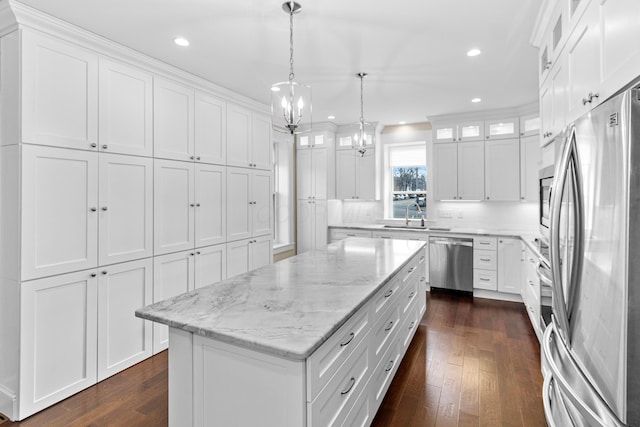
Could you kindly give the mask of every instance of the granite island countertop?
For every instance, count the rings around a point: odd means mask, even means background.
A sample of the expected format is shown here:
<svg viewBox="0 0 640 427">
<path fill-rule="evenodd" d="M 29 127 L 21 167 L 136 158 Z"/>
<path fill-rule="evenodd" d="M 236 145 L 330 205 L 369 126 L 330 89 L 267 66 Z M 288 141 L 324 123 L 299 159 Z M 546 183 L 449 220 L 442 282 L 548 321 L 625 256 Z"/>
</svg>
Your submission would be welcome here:
<svg viewBox="0 0 640 427">
<path fill-rule="evenodd" d="M 291 359 L 306 359 L 398 272 L 424 246 L 424 242 L 403 240 L 351 238 L 328 245 L 326 249 L 308 252 L 252 271 L 136 310 L 136 316 L 225 342 Z"/>
</svg>

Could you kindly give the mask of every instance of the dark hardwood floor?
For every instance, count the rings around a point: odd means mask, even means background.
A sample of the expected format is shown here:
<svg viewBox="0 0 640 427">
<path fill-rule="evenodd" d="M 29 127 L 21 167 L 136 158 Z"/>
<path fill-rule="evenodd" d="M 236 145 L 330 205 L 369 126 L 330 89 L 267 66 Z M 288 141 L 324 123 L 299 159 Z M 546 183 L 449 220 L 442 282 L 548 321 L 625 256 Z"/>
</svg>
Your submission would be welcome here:
<svg viewBox="0 0 640 427">
<path fill-rule="evenodd" d="M 427 296 L 428 309 L 383 402 L 372 424 L 373 427 L 488 426 L 546 426 L 541 399 L 542 377 L 540 371 L 540 356 L 538 343 L 522 304 L 434 293 Z M 3 423 L 1 427 L 68 426 L 167 426 L 167 352 L 165 351 L 19 423 Z"/>
</svg>

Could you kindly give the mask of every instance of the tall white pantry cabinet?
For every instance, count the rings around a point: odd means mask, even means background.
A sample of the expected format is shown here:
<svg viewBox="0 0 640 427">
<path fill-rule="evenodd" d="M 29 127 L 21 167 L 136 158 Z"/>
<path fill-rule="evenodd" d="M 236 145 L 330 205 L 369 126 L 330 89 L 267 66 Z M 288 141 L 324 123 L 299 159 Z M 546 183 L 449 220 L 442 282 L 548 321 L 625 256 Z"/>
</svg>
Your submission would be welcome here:
<svg viewBox="0 0 640 427">
<path fill-rule="evenodd" d="M 0 265 L 0 412 L 18 421 L 140 361 L 166 348 L 166 329 L 134 317 L 136 308 L 228 278 L 228 266 L 236 274 L 271 262 L 272 216 L 271 126 L 266 107 L 203 80 L 11 1 L 0 13 Z M 253 244 L 251 260 L 243 269 L 227 254 L 240 243 Z M 228 179 L 232 170 L 249 178 L 248 201 Z M 229 228 L 229 215 L 247 219 L 249 233 L 238 237 Z M 18 24 L 7 17 L 7 9 L 16 13 Z M 227 163 L 228 152 L 235 153 L 234 162 Z M 248 153 L 245 165 L 237 160 Z M 28 17 L 29 26 L 23 25 L 21 18 Z"/>
</svg>

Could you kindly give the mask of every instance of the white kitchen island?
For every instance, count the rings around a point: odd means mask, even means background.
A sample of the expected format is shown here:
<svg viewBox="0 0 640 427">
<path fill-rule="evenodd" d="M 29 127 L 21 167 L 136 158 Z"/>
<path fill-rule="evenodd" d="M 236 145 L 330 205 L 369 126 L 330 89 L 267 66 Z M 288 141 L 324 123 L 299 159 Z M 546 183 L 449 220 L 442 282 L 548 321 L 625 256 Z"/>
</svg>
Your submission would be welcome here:
<svg viewBox="0 0 640 427">
<path fill-rule="evenodd" d="M 354 238 L 330 244 L 326 250 L 309 252 L 253 271 L 137 310 L 136 316 L 169 325 L 169 426 L 270 426 L 277 427 L 369 425 L 375 414 L 426 309 L 424 290 L 419 281 L 425 259 L 424 242 L 415 241 Z"/>
</svg>

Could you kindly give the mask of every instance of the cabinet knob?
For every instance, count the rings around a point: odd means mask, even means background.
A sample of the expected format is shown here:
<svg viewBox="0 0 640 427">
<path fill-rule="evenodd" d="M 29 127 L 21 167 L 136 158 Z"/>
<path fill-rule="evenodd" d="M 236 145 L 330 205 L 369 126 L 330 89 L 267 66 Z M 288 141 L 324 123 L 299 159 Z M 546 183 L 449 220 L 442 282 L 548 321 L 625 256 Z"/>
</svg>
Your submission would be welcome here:
<svg viewBox="0 0 640 427">
<path fill-rule="evenodd" d="M 97 276 L 97 274 L 96 273 L 92 273 L 89 275 L 93 278 Z"/>
<path fill-rule="evenodd" d="M 193 160 L 196 158 L 194 156 L 190 156 L 190 159 Z"/>
<path fill-rule="evenodd" d="M 486 197 L 486 200 L 490 200 L 490 197 Z"/>
<path fill-rule="evenodd" d="M 196 203 L 196 207 L 200 207 L 200 203 Z"/>
<path fill-rule="evenodd" d="M 105 270 L 101 271 L 102 276 L 103 275 L 106 275 L 108 273 L 106 272 L 108 271 Z"/>
<path fill-rule="evenodd" d="M 96 148 L 97 146 L 97 144 L 96 143 L 92 143 L 90 146 L 92 147 L 90 148 Z"/>
<path fill-rule="evenodd" d="M 196 253 L 192 252 L 191 251 L 190 256 L 194 256 L 195 254 Z"/>
<path fill-rule="evenodd" d="M 196 254 L 199 255 L 202 253 L 200 251 L 196 251 Z"/>
<path fill-rule="evenodd" d="M 103 146 L 102 144 L 102 149 L 107 149 L 108 147 L 108 145 L 104 144 Z"/>
<path fill-rule="evenodd" d="M 525 200 L 525 197 L 523 196 L 521 196 L 521 200 Z"/>
<path fill-rule="evenodd" d="M 97 208 L 95 207 L 91 207 L 90 210 L 92 212 L 96 212 L 97 210 Z"/>
<path fill-rule="evenodd" d="M 195 205 L 196 204 L 192 203 L 191 202 L 190 207 L 195 207 Z"/>
<path fill-rule="evenodd" d="M 553 62 L 549 61 L 545 64 L 545 69 L 549 69 L 551 67 L 552 63 Z"/>
<path fill-rule="evenodd" d="M 487 134 L 486 139 L 490 139 L 490 136 L 488 135 Z"/>
<path fill-rule="evenodd" d="M 104 206 L 102 207 L 101 208 L 102 211 L 107 211 L 108 209 L 108 207 L 106 206 Z"/>
<path fill-rule="evenodd" d="M 196 160 L 200 161 L 198 160 L 201 160 L 201 158 L 202 157 L 198 156 L 197 155 Z"/>
</svg>

